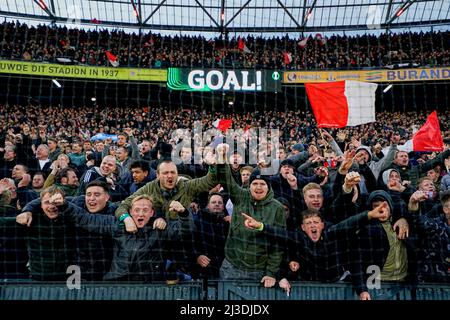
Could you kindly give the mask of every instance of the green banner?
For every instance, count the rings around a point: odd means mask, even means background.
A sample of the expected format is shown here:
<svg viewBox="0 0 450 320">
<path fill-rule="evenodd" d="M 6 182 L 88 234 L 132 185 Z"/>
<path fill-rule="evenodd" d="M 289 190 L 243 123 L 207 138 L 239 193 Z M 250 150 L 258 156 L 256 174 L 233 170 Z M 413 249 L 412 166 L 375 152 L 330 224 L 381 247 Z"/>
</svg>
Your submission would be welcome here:
<svg viewBox="0 0 450 320">
<path fill-rule="evenodd" d="M 168 68 L 167 87 L 173 90 L 196 91 L 229 91 L 252 92 L 256 91 L 265 92 L 273 92 L 280 91 L 282 78 L 281 72 L 276 71 L 262 70 L 230 69 L 196 69 L 174 68 Z"/>
<path fill-rule="evenodd" d="M 27 62 L 4 60 L 0 60 L 0 73 L 29 75 L 38 76 L 48 76 L 60 78 L 63 77 L 89 79 L 115 80 L 136 81 L 161 82 L 165 82 L 167 78 L 167 70 L 165 69 L 122 68 L 100 67 L 65 65 L 31 62 Z"/>
</svg>

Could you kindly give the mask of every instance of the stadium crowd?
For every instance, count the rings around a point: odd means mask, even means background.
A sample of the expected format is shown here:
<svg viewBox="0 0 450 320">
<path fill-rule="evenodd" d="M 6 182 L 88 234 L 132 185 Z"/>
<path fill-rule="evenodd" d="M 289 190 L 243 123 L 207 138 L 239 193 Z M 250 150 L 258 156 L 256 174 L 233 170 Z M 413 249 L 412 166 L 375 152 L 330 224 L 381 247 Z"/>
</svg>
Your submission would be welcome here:
<svg viewBox="0 0 450 320">
<path fill-rule="evenodd" d="M 335 35 L 328 37 L 318 34 L 304 38 L 275 37 L 271 38 L 255 37 L 224 39 L 219 38 L 209 39 L 199 36 L 166 36 L 149 32 L 138 34 L 118 30 L 110 31 L 106 29 L 92 30 L 74 29 L 47 25 L 29 26 L 23 23 L 5 21 L 0 26 L 0 58 L 7 59 L 33 61 L 58 62 L 59 57 L 79 64 L 98 66 L 109 66 L 106 50 L 116 57 L 120 66 L 127 67 L 161 68 L 174 67 L 196 67 L 213 68 L 220 67 L 286 69 L 306 70 L 313 69 L 345 69 L 387 67 L 399 64 L 415 66 L 448 66 L 450 62 L 449 31 L 416 33 L 412 32 L 357 36 Z M 292 60 L 286 60 L 286 54 L 291 54 Z"/>
<path fill-rule="evenodd" d="M 398 150 L 426 120 L 426 113 L 377 113 L 377 122 L 356 127 L 325 131 L 317 129 L 313 115 L 306 111 L 273 111 L 227 115 L 234 129 L 249 129 L 225 140 L 219 131 L 206 138 L 190 129 L 201 123 L 204 131 L 214 129 L 213 120 L 224 118 L 225 114 L 208 112 L 191 112 L 182 109 L 170 111 L 163 108 L 67 108 L 5 105 L 0 116 L 0 279 L 65 280 L 67 267 L 74 264 L 80 266 L 82 279 L 86 281 L 104 280 L 175 283 L 193 278 L 258 280 L 267 288 L 277 284 L 286 291 L 290 291 L 290 281 L 351 282 L 361 299 L 375 298 L 367 287 L 367 267 L 378 266 L 382 281 L 408 285 L 423 282 L 450 282 L 450 114 L 441 114 L 439 119 L 445 143 L 444 152 L 407 152 Z M 280 129 L 279 141 L 259 135 L 257 128 Z"/>
</svg>

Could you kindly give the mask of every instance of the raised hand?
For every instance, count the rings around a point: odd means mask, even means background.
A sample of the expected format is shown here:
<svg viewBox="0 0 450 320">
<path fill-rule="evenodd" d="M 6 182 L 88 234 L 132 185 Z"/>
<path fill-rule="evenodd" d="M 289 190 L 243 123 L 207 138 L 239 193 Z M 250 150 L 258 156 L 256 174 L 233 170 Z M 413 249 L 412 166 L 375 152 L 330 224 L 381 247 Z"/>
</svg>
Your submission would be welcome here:
<svg viewBox="0 0 450 320">
<path fill-rule="evenodd" d="M 217 163 L 222 164 L 226 163 L 227 157 L 228 152 L 230 147 L 229 145 L 225 143 L 222 143 L 217 146 L 216 150 L 218 158 Z"/>
<path fill-rule="evenodd" d="M 63 205 L 65 201 L 64 197 L 60 192 L 53 194 L 50 199 L 50 204 L 54 205 L 54 206 L 58 207 Z"/>
<path fill-rule="evenodd" d="M 292 174 L 288 174 L 286 178 L 289 185 L 290 185 L 291 189 L 296 190 L 298 189 L 297 180 L 296 176 Z"/>
<path fill-rule="evenodd" d="M 411 195 L 409 202 L 412 203 L 417 203 L 422 202 L 428 199 L 427 194 L 424 192 L 419 190 L 415 192 Z"/>
<path fill-rule="evenodd" d="M 385 201 L 384 201 L 372 210 L 368 212 L 368 218 L 371 219 L 378 219 L 381 221 L 386 221 L 389 217 L 389 206 L 387 202 Z"/>
<path fill-rule="evenodd" d="M 308 152 L 310 156 L 318 153 L 318 150 L 316 146 L 312 145 L 311 144 L 308 148 Z"/>
<path fill-rule="evenodd" d="M 419 191 L 414 192 L 411 196 L 409 200 L 408 206 L 408 210 L 413 211 L 418 211 L 419 209 L 419 203 L 428 199 L 428 197 L 425 192 L 419 190 Z"/>
<path fill-rule="evenodd" d="M 158 218 L 154 221 L 153 225 L 153 229 L 163 230 L 165 229 L 167 225 L 166 221 L 162 218 Z"/>
<path fill-rule="evenodd" d="M 177 213 L 181 213 L 185 211 L 186 210 L 185 208 L 180 202 L 176 201 L 172 201 L 169 205 L 169 211 L 175 212 Z"/>
<path fill-rule="evenodd" d="M 351 142 L 355 148 L 356 149 L 360 147 L 361 145 L 361 144 L 360 140 L 355 139 L 357 138 L 352 137 Z"/>
<path fill-rule="evenodd" d="M 25 187 L 29 185 L 31 181 L 31 178 L 29 174 L 24 174 L 22 177 L 22 178 L 18 184 L 18 187 Z"/>
<path fill-rule="evenodd" d="M 402 192 L 407 188 L 401 184 L 398 180 L 395 180 L 388 184 L 388 189 L 391 190 L 395 191 Z"/>
<path fill-rule="evenodd" d="M 131 217 L 127 217 L 123 220 L 125 227 L 126 231 L 130 233 L 135 233 L 137 232 L 137 228 L 135 223 L 133 219 Z"/>
<path fill-rule="evenodd" d="M 359 184 L 361 180 L 360 174 L 357 172 L 353 172 L 355 171 L 347 173 L 347 174 L 344 181 L 344 187 L 347 191 L 348 190 Z"/>
<path fill-rule="evenodd" d="M 320 129 L 321 132 L 323 137 L 324 137 L 327 142 L 331 142 L 333 139 L 333 138 L 326 130 L 322 129 Z"/>
<path fill-rule="evenodd" d="M 215 165 L 217 162 L 217 160 L 215 156 L 212 152 L 209 152 L 204 156 L 203 161 L 208 165 Z"/>
<path fill-rule="evenodd" d="M 244 213 L 240 213 L 244 216 L 245 219 L 244 224 L 246 228 L 251 229 L 253 230 L 258 229 L 261 227 L 262 223 L 258 221 L 252 217 Z"/>
<path fill-rule="evenodd" d="M 354 159 L 356 153 L 354 150 L 350 151 L 349 152 L 348 150 L 344 152 L 344 160 L 343 160 L 339 169 L 339 172 L 342 174 L 346 174 L 351 167 L 353 163 L 353 159 Z"/>
</svg>

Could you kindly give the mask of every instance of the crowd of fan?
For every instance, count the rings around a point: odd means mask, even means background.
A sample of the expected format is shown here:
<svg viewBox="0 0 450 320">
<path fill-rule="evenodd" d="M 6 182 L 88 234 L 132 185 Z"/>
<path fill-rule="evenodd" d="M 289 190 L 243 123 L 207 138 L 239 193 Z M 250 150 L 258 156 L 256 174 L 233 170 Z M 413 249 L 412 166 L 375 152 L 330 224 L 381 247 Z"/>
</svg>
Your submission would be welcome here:
<svg viewBox="0 0 450 320">
<path fill-rule="evenodd" d="M 410 284 L 418 281 L 448 282 L 450 277 L 450 131 L 448 114 L 439 115 L 445 143 L 444 152 L 407 152 L 398 150 L 426 120 L 426 113 L 377 113 L 377 122 L 366 125 L 327 132 L 316 128 L 313 115 L 305 111 L 270 111 L 258 113 L 228 115 L 233 121 L 232 128 L 249 130 L 225 141 L 218 130 L 214 136 L 198 141 L 199 135 L 188 130 L 201 122 L 204 130 L 213 129 L 213 121 L 224 114 L 181 110 L 168 111 L 163 108 L 120 109 L 62 108 L 35 106 L 3 106 L 0 118 L 0 242 L 0 277 L 5 279 L 30 278 L 37 281 L 65 280 L 68 265 L 79 264 L 82 278 L 87 281 L 111 280 L 149 282 L 165 280 L 170 283 L 193 278 L 259 280 L 267 287 L 278 285 L 288 292 L 292 280 L 331 282 L 349 281 L 344 275 L 348 274 L 360 299 L 367 299 L 376 294 L 366 288 L 367 266 L 379 265 L 382 281 Z M 257 151 L 248 146 L 258 133 L 257 128 L 280 129 L 279 150 L 275 153 L 276 141 L 258 135 Z M 93 139 L 98 133 L 116 135 L 102 140 Z"/>
<path fill-rule="evenodd" d="M 179 67 L 197 67 L 212 68 L 217 67 L 291 69 L 303 70 L 316 69 L 347 69 L 385 67 L 400 64 L 431 66 L 448 66 L 450 61 L 449 31 L 392 34 L 351 36 L 331 36 L 326 38 L 320 35 L 310 36 L 305 46 L 300 46 L 301 38 L 278 37 L 268 38 L 247 36 L 239 47 L 239 39 L 224 39 L 217 38 L 209 40 L 200 36 L 164 36 L 150 32 L 139 34 L 121 31 L 69 29 L 65 27 L 57 27 L 45 25 L 33 26 L 11 22 L 3 22 L 0 26 L 0 57 L 4 59 L 35 61 L 57 62 L 57 58 L 67 58 L 84 65 L 109 66 L 106 50 L 118 57 L 119 65 L 125 67 L 145 67 L 156 68 Z M 290 53 L 293 60 L 287 64 L 284 53 Z"/>
</svg>

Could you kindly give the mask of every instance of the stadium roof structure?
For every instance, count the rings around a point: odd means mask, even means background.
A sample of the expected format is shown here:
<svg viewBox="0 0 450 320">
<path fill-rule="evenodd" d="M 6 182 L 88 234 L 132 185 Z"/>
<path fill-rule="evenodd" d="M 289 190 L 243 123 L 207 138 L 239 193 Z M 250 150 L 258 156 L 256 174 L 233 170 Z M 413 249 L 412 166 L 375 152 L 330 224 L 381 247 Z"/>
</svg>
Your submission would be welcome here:
<svg viewBox="0 0 450 320">
<path fill-rule="evenodd" d="M 434 25 L 450 25 L 450 1 L 446 0 L 99 0 L 0 0 L 0 16 L 19 19 L 46 20 L 51 22 L 60 23 L 161 30 L 224 32 L 300 32 L 360 30 L 418 27 Z"/>
</svg>

